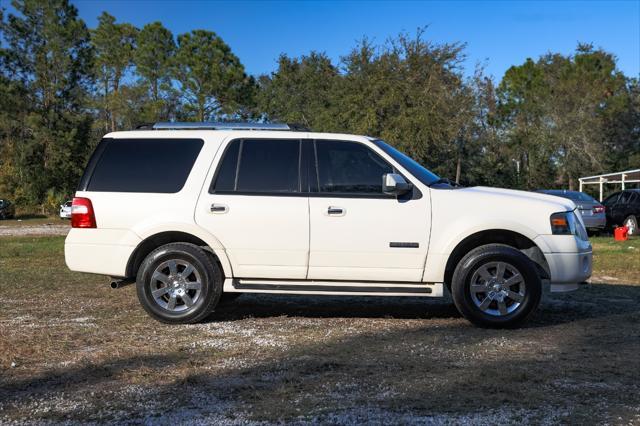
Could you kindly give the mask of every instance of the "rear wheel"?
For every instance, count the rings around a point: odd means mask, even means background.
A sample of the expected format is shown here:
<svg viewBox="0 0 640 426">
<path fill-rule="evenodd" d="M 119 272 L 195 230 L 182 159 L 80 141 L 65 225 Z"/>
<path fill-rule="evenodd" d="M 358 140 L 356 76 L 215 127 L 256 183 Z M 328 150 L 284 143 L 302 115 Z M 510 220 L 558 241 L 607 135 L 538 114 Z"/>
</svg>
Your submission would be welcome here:
<svg viewBox="0 0 640 426">
<path fill-rule="evenodd" d="M 149 254 L 145 259 L 139 269 L 136 281 L 138 298 L 144 309 L 154 318 L 162 322 L 176 324 L 194 323 L 204 319 L 216 306 L 222 293 L 223 281 L 219 267 L 206 252 L 196 245 L 185 243 L 172 243 L 160 247 Z"/>
<path fill-rule="evenodd" d="M 624 226 L 626 226 L 628 231 L 628 235 L 636 235 L 640 234 L 640 232 L 638 228 L 638 221 L 636 217 L 632 215 L 629 215 L 624 221 Z"/>
<path fill-rule="evenodd" d="M 457 308 L 464 317 L 473 323 L 482 327 L 505 328 L 518 326 L 532 314 L 539 305 L 542 292 L 541 281 L 534 264 L 527 256 L 510 246 L 493 244 L 475 248 L 463 258 L 457 266 L 452 279 L 452 297 Z"/>
</svg>

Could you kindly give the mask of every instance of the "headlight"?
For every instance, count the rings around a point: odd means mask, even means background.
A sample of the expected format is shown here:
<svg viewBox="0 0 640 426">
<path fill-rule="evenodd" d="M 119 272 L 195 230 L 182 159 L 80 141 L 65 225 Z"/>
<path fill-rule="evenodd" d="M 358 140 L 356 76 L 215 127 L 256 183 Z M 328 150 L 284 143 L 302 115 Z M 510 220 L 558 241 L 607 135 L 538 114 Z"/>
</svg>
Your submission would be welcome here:
<svg viewBox="0 0 640 426">
<path fill-rule="evenodd" d="M 557 235 L 574 235 L 583 240 L 588 241 L 588 235 L 582 223 L 573 211 L 569 212 L 562 212 L 551 214 L 550 220 L 552 234 Z"/>
</svg>

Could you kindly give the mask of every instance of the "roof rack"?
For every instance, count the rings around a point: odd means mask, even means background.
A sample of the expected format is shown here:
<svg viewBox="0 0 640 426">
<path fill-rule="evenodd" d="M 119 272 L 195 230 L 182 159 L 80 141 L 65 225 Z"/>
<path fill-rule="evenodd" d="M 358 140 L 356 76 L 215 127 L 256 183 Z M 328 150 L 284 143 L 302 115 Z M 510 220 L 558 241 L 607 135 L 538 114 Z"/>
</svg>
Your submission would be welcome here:
<svg viewBox="0 0 640 426">
<path fill-rule="evenodd" d="M 281 123 L 261 123 L 239 122 L 159 122 L 152 125 L 145 125 L 141 129 L 164 130 L 263 130 L 286 131 L 300 131 L 307 130 L 300 126 Z"/>
</svg>

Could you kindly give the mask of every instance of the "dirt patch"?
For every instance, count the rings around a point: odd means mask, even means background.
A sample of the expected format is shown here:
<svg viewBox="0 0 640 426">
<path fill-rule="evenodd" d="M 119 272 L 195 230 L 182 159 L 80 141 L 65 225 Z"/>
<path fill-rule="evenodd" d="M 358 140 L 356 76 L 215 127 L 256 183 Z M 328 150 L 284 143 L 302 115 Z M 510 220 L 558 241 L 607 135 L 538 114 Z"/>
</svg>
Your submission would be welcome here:
<svg viewBox="0 0 640 426">
<path fill-rule="evenodd" d="M 526 328 L 514 330 L 487 330 L 474 327 L 458 315 L 448 299 L 278 296 L 272 295 L 245 295 L 218 308 L 203 324 L 170 327 L 150 319 L 138 305 L 134 286 L 111 291 L 106 278 L 68 272 L 62 260 L 62 237 L 27 238 L 3 239 L 8 250 L 0 252 L 0 286 L 4 291 L 0 322 L 0 423 L 173 423 L 218 424 L 288 423 L 299 424 L 413 423 L 443 425 L 455 424 L 574 423 L 640 424 L 640 285 L 625 281 L 595 282 L 572 294 L 549 295 Z M 603 266 L 604 276 L 615 276 Z"/>
</svg>

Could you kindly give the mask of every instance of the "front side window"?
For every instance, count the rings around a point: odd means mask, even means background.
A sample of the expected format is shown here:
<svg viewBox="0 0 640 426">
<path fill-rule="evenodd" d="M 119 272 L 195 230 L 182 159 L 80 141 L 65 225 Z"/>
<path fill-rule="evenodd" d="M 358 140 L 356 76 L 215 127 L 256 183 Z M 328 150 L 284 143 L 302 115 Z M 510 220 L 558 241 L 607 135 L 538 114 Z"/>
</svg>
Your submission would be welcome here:
<svg viewBox="0 0 640 426">
<path fill-rule="evenodd" d="M 209 192 L 214 193 L 292 193 L 299 192 L 300 185 L 299 180 L 300 140 L 270 140 L 246 139 L 233 141 L 226 150 L 222 159 L 215 180 Z"/>
<path fill-rule="evenodd" d="M 365 194 L 382 194 L 382 178 L 384 174 L 394 172 L 393 168 L 376 153 L 364 145 L 356 142 L 334 141 L 316 141 L 316 149 L 318 173 L 318 188 L 320 193 Z"/>
<path fill-rule="evenodd" d="M 435 174 L 427 169 L 407 155 L 389 145 L 381 140 L 374 140 L 373 143 L 396 161 L 420 181 L 425 185 L 429 186 L 440 181 L 440 178 Z"/>
</svg>

